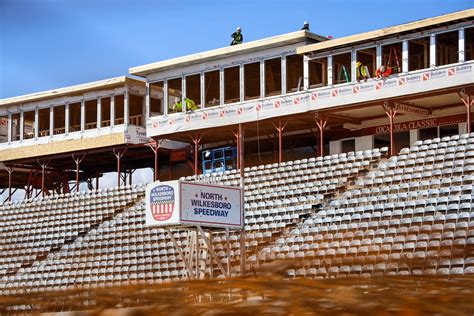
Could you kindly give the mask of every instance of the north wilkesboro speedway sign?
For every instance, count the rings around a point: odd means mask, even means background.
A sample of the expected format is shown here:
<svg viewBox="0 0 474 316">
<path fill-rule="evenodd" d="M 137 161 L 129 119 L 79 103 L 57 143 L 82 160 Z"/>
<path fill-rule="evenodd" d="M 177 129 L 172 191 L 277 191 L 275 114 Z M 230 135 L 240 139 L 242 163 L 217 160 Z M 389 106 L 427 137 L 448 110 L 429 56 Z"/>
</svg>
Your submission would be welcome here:
<svg viewBox="0 0 474 316">
<path fill-rule="evenodd" d="M 240 188 L 227 186 L 204 184 L 175 180 L 177 181 L 160 182 L 156 182 L 148 184 L 146 192 L 146 225 L 163 226 L 202 226 L 237 229 L 241 229 L 243 225 L 243 216 L 242 193 Z"/>
</svg>

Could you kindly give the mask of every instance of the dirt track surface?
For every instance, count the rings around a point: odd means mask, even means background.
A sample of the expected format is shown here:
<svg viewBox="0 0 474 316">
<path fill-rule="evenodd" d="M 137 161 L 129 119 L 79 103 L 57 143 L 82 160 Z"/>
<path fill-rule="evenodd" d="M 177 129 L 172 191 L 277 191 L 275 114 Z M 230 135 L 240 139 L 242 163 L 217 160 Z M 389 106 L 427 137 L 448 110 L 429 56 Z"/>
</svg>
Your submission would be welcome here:
<svg viewBox="0 0 474 316">
<path fill-rule="evenodd" d="M 344 278 L 319 280 L 301 279 L 286 279 L 278 271 L 270 270 L 248 277 L 223 280 L 208 280 L 171 283 L 156 285 L 137 285 L 122 287 L 112 287 L 93 290 L 76 290 L 7 296 L 0 296 L 0 314 L 23 313 L 51 313 L 73 311 L 71 315 L 314 315 L 457 315 L 474 315 L 474 277 L 445 278 L 401 277 Z M 22 310 L 13 310 L 22 305 Z"/>
</svg>

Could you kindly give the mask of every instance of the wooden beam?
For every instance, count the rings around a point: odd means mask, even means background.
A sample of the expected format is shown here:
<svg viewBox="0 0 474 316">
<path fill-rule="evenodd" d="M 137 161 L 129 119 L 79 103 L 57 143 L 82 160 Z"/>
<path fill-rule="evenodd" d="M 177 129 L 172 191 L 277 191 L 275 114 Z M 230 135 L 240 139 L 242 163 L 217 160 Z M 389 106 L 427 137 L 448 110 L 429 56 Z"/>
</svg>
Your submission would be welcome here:
<svg viewBox="0 0 474 316">
<path fill-rule="evenodd" d="M 297 48 L 297 54 L 302 54 L 328 50 L 348 45 L 353 45 L 357 43 L 368 41 L 372 42 L 379 39 L 407 32 L 415 32 L 421 29 L 440 27 L 440 24 L 455 23 L 459 23 L 466 19 L 472 19 L 474 15 L 474 9 L 469 9 L 463 11 L 447 14 L 417 21 L 403 24 L 381 29 L 353 35 L 314 44 L 303 46 Z"/>
<path fill-rule="evenodd" d="M 426 116 L 424 117 L 431 115 L 432 113 L 431 109 L 429 109 L 409 103 L 403 102 L 399 102 L 395 101 L 394 104 L 395 109 L 399 112 L 404 112 L 402 113 L 417 115 L 422 116 Z"/>
</svg>

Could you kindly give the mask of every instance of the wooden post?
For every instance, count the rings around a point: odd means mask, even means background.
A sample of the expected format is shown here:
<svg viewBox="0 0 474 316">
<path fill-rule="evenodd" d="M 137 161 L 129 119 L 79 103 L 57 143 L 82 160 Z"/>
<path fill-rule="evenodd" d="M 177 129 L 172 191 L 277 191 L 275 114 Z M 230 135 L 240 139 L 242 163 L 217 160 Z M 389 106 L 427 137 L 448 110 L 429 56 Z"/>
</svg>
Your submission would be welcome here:
<svg viewBox="0 0 474 316">
<path fill-rule="evenodd" d="M 227 258 L 227 276 L 230 277 L 231 275 L 231 266 L 230 262 L 231 258 L 230 257 L 231 247 L 229 238 L 230 238 L 229 232 L 229 228 L 227 226 L 226 231 L 226 248 L 227 254 L 226 252 Z"/>
<path fill-rule="evenodd" d="M 99 188 L 99 175 L 96 169 L 96 182 L 95 189 L 98 190 Z"/>
<path fill-rule="evenodd" d="M 160 144 L 158 140 L 155 140 L 154 160 L 154 181 L 158 181 L 159 179 L 159 148 Z"/>
<path fill-rule="evenodd" d="M 43 198 L 45 195 L 46 188 L 45 185 L 45 169 L 48 165 L 50 161 L 49 159 L 46 163 L 41 163 L 38 159 L 37 163 L 41 166 L 41 193 Z"/>
<path fill-rule="evenodd" d="M 192 142 L 193 140 L 194 146 L 194 173 L 197 178 L 198 172 L 198 158 L 199 144 L 204 134 L 200 135 L 199 133 L 196 133 L 194 137 L 191 137 Z"/>
<path fill-rule="evenodd" d="M 324 155 L 324 130 L 327 124 L 328 119 L 325 115 L 321 114 L 315 113 L 315 118 L 316 124 L 319 130 L 319 134 L 320 138 L 319 143 L 319 153 L 322 158 Z"/>
<path fill-rule="evenodd" d="M 237 151 L 236 168 L 239 169 L 240 167 L 240 148 L 239 141 L 240 143 L 238 129 L 237 132 L 232 129 L 231 130 L 235 138 L 235 143 Z"/>
<path fill-rule="evenodd" d="M 9 167 L 5 166 L 6 171 L 7 169 L 8 175 L 8 201 L 11 202 L 12 196 L 12 175 L 13 171 L 14 171 L 12 167 Z"/>
<path fill-rule="evenodd" d="M 121 150 L 116 151 L 116 149 L 113 149 L 113 152 L 117 159 L 117 186 L 120 187 L 121 185 L 121 159 L 126 152 L 127 150 L 127 148 L 123 149 L 125 150 L 119 151 Z"/>
<path fill-rule="evenodd" d="M 474 103 L 474 98 L 470 98 L 472 97 L 463 93 L 459 93 L 461 100 L 465 106 L 466 108 L 466 118 L 467 128 L 467 132 L 469 135 L 472 131 L 471 130 L 471 107 Z"/>
<path fill-rule="evenodd" d="M 79 188 L 80 180 L 79 176 L 80 168 L 80 164 L 83 160 L 85 158 L 86 154 L 83 154 L 80 158 L 73 154 L 72 157 L 72 158 L 76 164 L 76 192 L 79 192 Z"/>
<path fill-rule="evenodd" d="M 159 179 L 159 150 L 161 142 L 157 139 L 154 140 L 156 141 L 151 143 L 145 144 L 153 151 L 154 155 L 154 181 L 158 181 Z"/>
<path fill-rule="evenodd" d="M 283 125 L 281 120 L 278 121 L 278 126 L 273 123 L 274 127 L 277 129 L 278 133 L 279 154 L 278 156 L 279 158 L 279 163 L 282 163 L 283 148 L 282 141 L 282 134 L 288 122 L 286 121 Z"/>
<path fill-rule="evenodd" d="M 200 278 L 200 274 L 199 272 L 200 268 L 199 267 L 200 257 L 200 253 L 199 236 L 199 226 L 197 226 L 196 231 L 196 273 L 196 279 L 198 279 Z"/>
<path fill-rule="evenodd" d="M 245 184 L 244 178 L 245 174 L 244 173 L 244 129 L 242 125 L 243 124 L 239 124 L 239 139 L 238 146 L 239 150 L 240 176 L 240 187 L 242 191 L 242 199 L 241 203 L 243 206 L 244 186 L 244 182 Z M 240 232 L 240 274 L 243 275 L 245 274 L 246 255 L 245 242 L 245 226 L 244 223 Z"/>
<path fill-rule="evenodd" d="M 395 151 L 394 134 L 394 119 L 397 113 L 397 109 L 396 111 L 388 102 L 385 102 L 383 106 L 384 106 L 385 112 L 389 118 L 390 132 L 390 156 L 391 156 L 395 155 Z"/>
</svg>

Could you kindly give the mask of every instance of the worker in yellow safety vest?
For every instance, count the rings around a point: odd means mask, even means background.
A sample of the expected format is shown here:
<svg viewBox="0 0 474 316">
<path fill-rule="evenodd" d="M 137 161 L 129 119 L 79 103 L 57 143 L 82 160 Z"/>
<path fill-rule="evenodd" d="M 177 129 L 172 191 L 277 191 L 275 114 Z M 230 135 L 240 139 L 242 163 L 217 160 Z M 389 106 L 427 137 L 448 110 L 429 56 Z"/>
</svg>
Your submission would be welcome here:
<svg viewBox="0 0 474 316">
<path fill-rule="evenodd" d="M 362 80 L 367 81 L 367 80 L 370 76 L 369 72 L 368 71 L 368 67 L 360 62 L 357 62 L 356 65 L 356 77 L 358 81 Z"/>
<path fill-rule="evenodd" d="M 185 97 L 186 111 L 193 111 L 199 109 L 199 108 L 192 99 L 186 98 Z M 182 101 L 178 101 L 180 102 L 176 102 L 173 107 L 173 110 L 177 112 L 181 112 L 182 110 Z"/>
<path fill-rule="evenodd" d="M 233 40 L 232 41 L 230 44 L 232 46 L 240 44 L 244 43 L 243 42 L 243 34 L 242 34 L 240 26 L 238 26 L 236 30 L 231 36 Z"/>
</svg>

